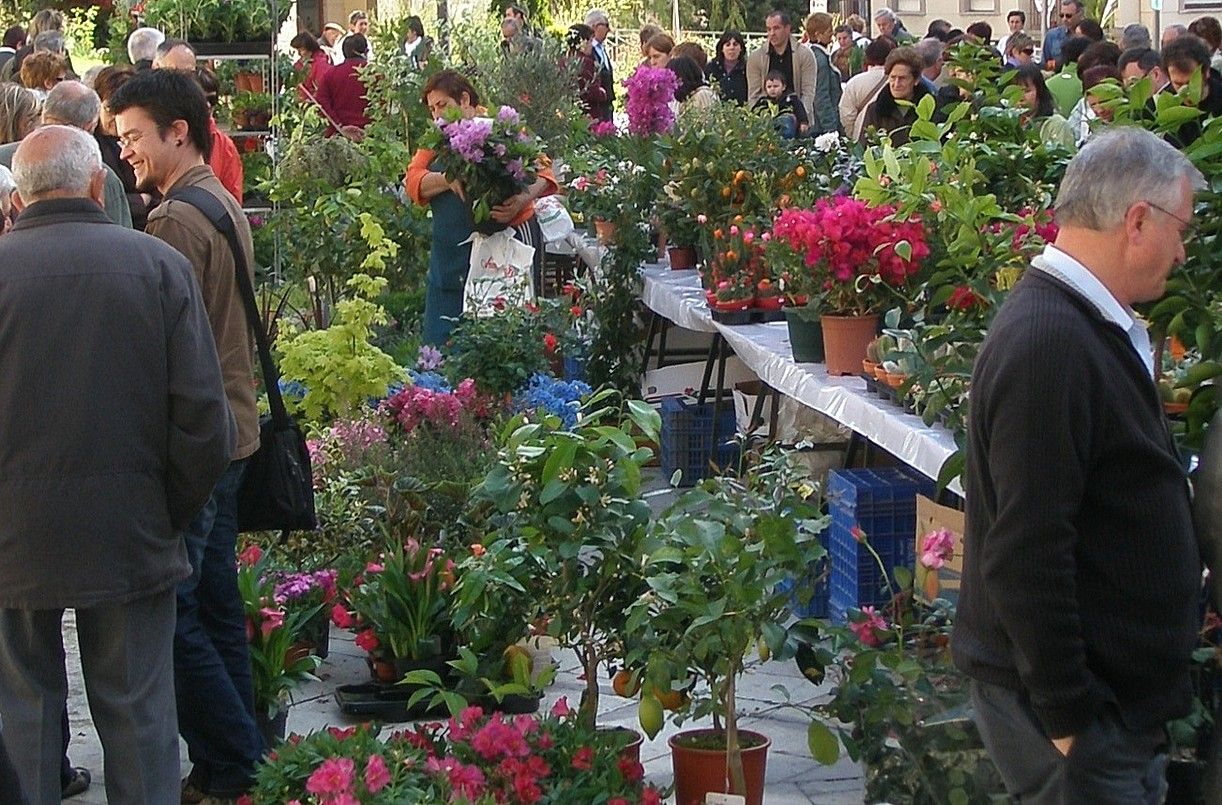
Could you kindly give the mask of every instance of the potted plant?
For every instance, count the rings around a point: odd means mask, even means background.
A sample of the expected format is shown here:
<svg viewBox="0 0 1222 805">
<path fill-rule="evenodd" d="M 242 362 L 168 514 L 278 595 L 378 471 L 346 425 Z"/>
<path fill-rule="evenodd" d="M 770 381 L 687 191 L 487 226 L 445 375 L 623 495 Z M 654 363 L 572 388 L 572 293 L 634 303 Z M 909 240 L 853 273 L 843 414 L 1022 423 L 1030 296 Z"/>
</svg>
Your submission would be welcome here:
<svg viewBox="0 0 1222 805">
<path fill-rule="evenodd" d="M 643 727 L 661 727 L 659 691 L 666 695 L 689 686 L 692 675 L 704 682 L 690 708 L 694 717 L 712 716 L 713 729 L 691 731 L 671 737 L 679 805 L 703 802 L 706 792 L 722 790 L 728 774 L 730 793 L 741 795 L 754 805 L 761 803 L 767 737 L 739 729 L 736 687 L 749 653 L 757 649 L 780 658 L 788 653 L 785 623 L 789 593 L 783 583 L 825 553 L 816 536 L 825 523 L 819 517 L 816 485 L 791 457 L 774 447 L 740 479 L 725 477 L 708 479 L 684 495 L 664 513 L 650 533 L 645 572 L 650 592 L 628 608 L 626 630 L 635 643 L 629 663 L 645 669 L 641 713 Z M 689 764 L 703 758 L 712 762 L 693 778 L 688 775 Z"/>
<path fill-rule="evenodd" d="M 296 572 L 284 571 L 271 574 L 271 578 L 274 583 L 274 602 L 285 610 L 286 616 L 304 612 L 307 617 L 302 623 L 297 647 L 324 659 L 329 655 L 329 613 L 336 600 L 337 591 L 336 587 L 337 571 L 332 568 L 308 572 Z"/>
<path fill-rule="evenodd" d="M 568 196 L 574 211 L 580 212 L 585 220 L 593 222 L 599 244 L 609 245 L 614 241 L 617 221 L 623 213 L 624 195 L 622 185 L 623 178 L 632 174 L 644 172 L 645 168 L 628 160 L 620 160 L 609 165 L 601 166 L 587 174 L 578 175 L 568 186 Z"/>
<path fill-rule="evenodd" d="M 321 604 L 311 609 L 292 609 L 287 611 L 275 600 L 275 584 L 268 572 L 268 562 L 257 545 L 251 545 L 239 556 L 238 585 L 245 612 L 255 703 L 255 721 L 268 745 L 273 745 L 284 738 L 290 693 L 305 682 L 318 679 L 314 674 L 321 660 L 314 653 L 294 651 L 305 624 L 321 610 Z"/>
<path fill-rule="evenodd" d="M 177 36 L 204 45 L 222 43 L 237 46 L 229 48 L 196 48 L 199 55 L 230 55 L 240 53 L 270 52 L 270 43 L 286 19 L 293 4 L 268 0 L 234 0 L 224 3 L 201 3 L 188 0 L 150 0 L 144 6 L 144 24 L 162 29 L 169 35 Z"/>
<path fill-rule="evenodd" d="M 776 219 L 770 240 L 784 244 L 802 259 L 811 284 L 822 289 L 822 324 L 828 374 L 856 374 L 869 343 L 878 333 L 880 309 L 894 298 L 894 289 L 904 286 L 930 251 L 918 219 L 898 220 L 893 206 L 873 206 L 849 197 L 839 196 L 818 201 L 813 209 L 786 209 Z"/>
<path fill-rule="evenodd" d="M 243 91 L 234 95 L 230 102 L 231 116 L 236 128 L 247 131 L 266 130 L 270 122 L 271 110 L 271 98 L 267 93 Z"/>
<path fill-rule="evenodd" d="M 514 551 L 501 544 L 489 554 L 505 564 L 492 570 L 509 579 L 513 564 L 530 564 L 536 607 L 547 616 L 547 632 L 563 646 L 575 650 L 584 670 L 586 686 L 578 709 L 581 722 L 593 726 L 598 710 L 600 668 L 623 654 L 623 611 L 646 590 L 642 572 L 644 540 L 651 512 L 642 495 L 641 470 L 653 455 L 649 449 L 638 448 L 626 427 L 628 422 L 648 438 L 658 439 L 661 418 L 651 406 L 636 400 L 621 401 L 616 392 L 607 390 L 588 398 L 574 427 L 566 430 L 558 418 L 547 415 L 528 421 L 518 416 L 507 425 L 498 461 L 473 497 L 491 503 L 499 539 L 517 543 Z"/>
</svg>

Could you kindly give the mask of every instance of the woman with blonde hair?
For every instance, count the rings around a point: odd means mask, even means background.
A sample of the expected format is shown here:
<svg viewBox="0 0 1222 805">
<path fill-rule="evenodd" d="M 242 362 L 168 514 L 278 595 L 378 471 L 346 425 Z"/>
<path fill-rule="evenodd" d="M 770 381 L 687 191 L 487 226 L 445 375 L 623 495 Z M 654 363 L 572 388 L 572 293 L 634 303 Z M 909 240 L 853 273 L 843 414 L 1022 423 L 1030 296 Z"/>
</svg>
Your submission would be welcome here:
<svg viewBox="0 0 1222 805">
<path fill-rule="evenodd" d="M 16 84 L 6 83 L 0 85 L 0 145 L 16 142 L 20 141 L 37 126 L 40 106 L 37 98 L 31 90 Z"/>
</svg>

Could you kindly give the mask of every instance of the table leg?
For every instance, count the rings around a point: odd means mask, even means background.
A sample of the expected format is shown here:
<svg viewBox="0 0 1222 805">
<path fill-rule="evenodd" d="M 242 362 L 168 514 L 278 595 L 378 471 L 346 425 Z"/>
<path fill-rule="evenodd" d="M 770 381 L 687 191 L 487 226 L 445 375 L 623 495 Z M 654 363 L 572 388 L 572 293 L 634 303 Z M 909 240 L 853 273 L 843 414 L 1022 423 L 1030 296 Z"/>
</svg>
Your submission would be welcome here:
<svg viewBox="0 0 1222 805">
<path fill-rule="evenodd" d="M 698 404 L 703 405 L 708 395 L 709 386 L 712 376 L 712 370 L 721 352 L 722 344 L 724 340 L 719 332 L 714 334 L 713 338 L 708 351 L 700 389 L 698 396 Z"/>
<path fill-rule="evenodd" d="M 661 316 L 657 313 L 651 310 L 650 317 L 649 327 L 645 345 L 641 371 L 642 377 L 648 370 L 649 360 L 653 345 L 653 341 L 657 333 Z"/>
</svg>

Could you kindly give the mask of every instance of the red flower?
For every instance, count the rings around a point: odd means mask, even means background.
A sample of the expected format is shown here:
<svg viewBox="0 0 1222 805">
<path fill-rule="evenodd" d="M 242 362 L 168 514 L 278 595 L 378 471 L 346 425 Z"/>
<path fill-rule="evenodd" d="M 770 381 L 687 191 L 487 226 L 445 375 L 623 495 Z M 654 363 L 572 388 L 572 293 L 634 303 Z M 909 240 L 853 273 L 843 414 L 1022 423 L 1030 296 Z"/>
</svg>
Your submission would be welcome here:
<svg viewBox="0 0 1222 805">
<path fill-rule="evenodd" d="M 368 629 L 359 633 L 356 637 L 354 642 L 359 647 L 368 652 L 372 653 L 381 644 L 372 629 Z"/>
<path fill-rule="evenodd" d="M 948 308 L 962 312 L 969 312 L 974 309 L 982 308 L 987 304 L 985 299 L 968 286 L 958 286 L 952 292 L 946 304 Z"/>
<path fill-rule="evenodd" d="M 642 794 L 641 805 L 661 805 L 661 797 L 657 790 L 651 787 L 648 787 L 643 790 Z"/>
<path fill-rule="evenodd" d="M 357 727 L 341 728 L 332 726 L 327 728 L 328 733 L 342 742 L 355 735 L 357 731 Z"/>
<path fill-rule="evenodd" d="M 850 530 L 851 535 L 853 536 L 854 540 L 860 543 L 865 543 L 867 540 L 867 535 L 858 525 L 854 525 Z"/>
<path fill-rule="evenodd" d="M 644 775 L 643 767 L 640 762 L 628 757 L 621 756 L 618 760 L 618 767 L 621 774 L 626 781 L 631 782 L 635 782 L 641 780 Z"/>
<path fill-rule="evenodd" d="M 555 335 L 551 333 L 546 333 L 543 339 L 545 350 L 548 354 L 552 354 L 556 349 L 558 342 L 558 340 Z"/>
<path fill-rule="evenodd" d="M 251 544 L 240 553 L 238 557 L 240 565 L 245 566 L 252 566 L 258 563 L 262 556 L 262 550 L 258 544 Z"/>
<path fill-rule="evenodd" d="M 577 305 L 573 305 L 570 310 L 571 314 L 575 317 L 580 317 L 583 313 L 583 309 Z"/>
<path fill-rule="evenodd" d="M 340 604 L 336 604 L 332 609 L 331 614 L 331 619 L 334 624 L 341 628 L 348 629 L 355 625 L 355 620 L 347 609 Z"/>
<path fill-rule="evenodd" d="M 578 749 L 574 754 L 571 761 L 572 768 L 582 771 L 591 769 L 594 755 L 594 750 L 590 747 L 586 746 Z"/>
</svg>

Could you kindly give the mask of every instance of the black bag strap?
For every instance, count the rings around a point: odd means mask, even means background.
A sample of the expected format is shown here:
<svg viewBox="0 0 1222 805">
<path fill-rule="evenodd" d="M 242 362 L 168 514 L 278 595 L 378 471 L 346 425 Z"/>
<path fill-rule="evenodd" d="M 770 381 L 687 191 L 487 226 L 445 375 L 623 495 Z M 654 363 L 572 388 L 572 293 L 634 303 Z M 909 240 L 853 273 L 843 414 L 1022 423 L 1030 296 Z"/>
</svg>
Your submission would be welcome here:
<svg viewBox="0 0 1222 805">
<path fill-rule="evenodd" d="M 235 224 L 227 209 L 216 196 L 199 186 L 187 186 L 175 190 L 166 196 L 166 200 L 182 201 L 196 208 L 225 236 L 233 255 L 236 277 L 248 324 L 254 334 L 266 392 L 273 421 L 278 428 L 291 424 L 279 387 L 279 373 L 272 357 L 267 336 L 263 328 L 244 251 L 239 243 Z"/>
</svg>

